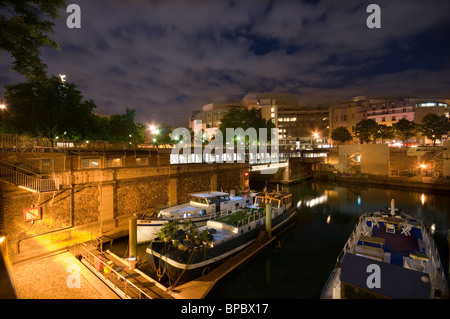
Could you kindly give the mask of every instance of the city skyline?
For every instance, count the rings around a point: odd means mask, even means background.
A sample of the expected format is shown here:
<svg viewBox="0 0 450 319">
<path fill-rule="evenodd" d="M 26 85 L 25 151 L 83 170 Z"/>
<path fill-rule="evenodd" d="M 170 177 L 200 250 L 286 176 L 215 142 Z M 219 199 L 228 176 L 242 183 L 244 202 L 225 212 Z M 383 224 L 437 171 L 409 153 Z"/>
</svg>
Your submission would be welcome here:
<svg viewBox="0 0 450 319">
<path fill-rule="evenodd" d="M 48 68 L 48 75 L 66 74 L 66 81 L 75 83 L 86 99 L 93 99 L 97 106 L 96 113 L 107 115 L 124 112 L 127 107 L 136 109 L 136 120 L 145 124 L 164 122 L 173 125 L 186 126 L 191 112 L 208 103 L 238 101 L 249 92 L 277 91 L 298 94 L 300 104 L 323 103 L 360 95 L 394 95 L 448 98 L 449 71 L 448 42 L 444 41 L 449 23 L 446 18 L 450 5 L 447 1 L 435 1 L 432 6 L 423 1 L 378 2 L 381 9 L 381 29 L 367 28 L 367 6 L 375 1 L 348 1 L 344 3 L 327 1 L 186 1 L 152 2 L 130 1 L 125 4 L 118 1 L 97 1 L 76 1 L 81 10 L 81 29 L 69 29 L 65 23 L 69 14 L 62 10 L 60 19 L 54 21 L 54 33 L 50 36 L 59 43 L 61 50 L 42 48 L 42 57 Z M 9 71 L 12 61 L 6 54 L 2 54 L 0 82 L 2 97 L 5 85 L 24 81 L 23 77 Z"/>
</svg>

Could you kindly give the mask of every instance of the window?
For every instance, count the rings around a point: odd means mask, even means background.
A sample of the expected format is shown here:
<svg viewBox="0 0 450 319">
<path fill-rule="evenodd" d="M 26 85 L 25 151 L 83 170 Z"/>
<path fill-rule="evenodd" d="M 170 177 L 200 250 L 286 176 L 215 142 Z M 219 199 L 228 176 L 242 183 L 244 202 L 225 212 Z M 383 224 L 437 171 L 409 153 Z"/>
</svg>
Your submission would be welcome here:
<svg viewBox="0 0 450 319">
<path fill-rule="evenodd" d="M 184 213 L 183 215 L 183 219 L 189 217 L 191 217 L 191 213 L 187 212 L 189 213 Z"/>
<path fill-rule="evenodd" d="M 82 161 L 82 168 L 99 168 L 99 166 L 100 158 L 83 158 Z"/>
<path fill-rule="evenodd" d="M 106 165 L 108 168 L 117 167 L 121 167 L 121 158 L 119 157 L 117 158 L 107 158 Z"/>
<path fill-rule="evenodd" d="M 137 157 L 136 160 L 136 164 L 137 166 L 141 166 L 148 165 L 148 157 Z"/>
<path fill-rule="evenodd" d="M 392 116 L 392 121 L 396 121 L 396 116 Z"/>
<path fill-rule="evenodd" d="M 382 122 L 385 122 L 386 120 L 386 118 L 384 117 L 382 117 Z"/>
</svg>

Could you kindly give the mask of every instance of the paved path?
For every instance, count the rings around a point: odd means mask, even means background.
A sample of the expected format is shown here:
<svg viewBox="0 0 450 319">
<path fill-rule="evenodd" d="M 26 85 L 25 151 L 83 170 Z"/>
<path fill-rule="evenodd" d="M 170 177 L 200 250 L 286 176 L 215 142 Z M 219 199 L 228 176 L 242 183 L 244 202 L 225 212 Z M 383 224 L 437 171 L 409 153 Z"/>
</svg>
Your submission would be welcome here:
<svg viewBox="0 0 450 319">
<path fill-rule="evenodd" d="M 13 264 L 12 266 L 17 294 L 19 299 L 120 299 L 117 295 L 75 258 L 69 251 L 29 261 Z"/>
</svg>

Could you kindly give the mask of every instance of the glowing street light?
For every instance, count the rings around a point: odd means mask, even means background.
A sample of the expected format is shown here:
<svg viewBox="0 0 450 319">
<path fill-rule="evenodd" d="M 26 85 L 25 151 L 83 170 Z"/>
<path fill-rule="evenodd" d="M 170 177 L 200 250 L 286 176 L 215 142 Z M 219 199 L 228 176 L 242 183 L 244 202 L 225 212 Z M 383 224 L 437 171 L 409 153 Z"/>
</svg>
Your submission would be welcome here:
<svg viewBox="0 0 450 319">
<path fill-rule="evenodd" d="M 66 81 L 66 75 L 64 74 L 59 74 L 59 76 L 61 80 L 62 83 L 65 83 Z"/>
<path fill-rule="evenodd" d="M 5 110 L 6 108 L 6 104 L 2 103 L 0 105 L 0 110 Z"/>
</svg>

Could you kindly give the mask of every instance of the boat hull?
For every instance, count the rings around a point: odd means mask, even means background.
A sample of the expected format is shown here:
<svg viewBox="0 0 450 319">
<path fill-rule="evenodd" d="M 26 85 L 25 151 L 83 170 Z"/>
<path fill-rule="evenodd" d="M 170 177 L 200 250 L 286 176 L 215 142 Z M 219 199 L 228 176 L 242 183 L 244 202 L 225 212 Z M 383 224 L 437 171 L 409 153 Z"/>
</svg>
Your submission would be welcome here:
<svg viewBox="0 0 450 319">
<path fill-rule="evenodd" d="M 152 241 L 159 236 L 157 236 L 158 231 L 162 228 L 164 224 L 171 220 L 165 219 L 153 219 L 151 220 L 137 220 L 137 244 L 140 244 Z M 192 218 L 190 219 L 195 226 L 198 227 L 206 225 L 207 221 L 215 217 L 215 214 L 209 216 L 198 218 Z"/>
<path fill-rule="evenodd" d="M 260 232 L 264 229 L 265 225 L 263 224 L 255 228 L 215 247 L 208 247 L 202 246 L 180 253 L 178 249 L 172 247 L 172 243 L 165 243 L 161 241 L 153 241 L 147 250 L 151 265 L 159 276 L 167 275 L 170 281 L 187 282 L 206 274 L 211 271 L 230 258 L 234 256 L 255 242 Z M 296 206 L 292 207 L 278 216 L 272 219 L 272 231 L 275 233 L 281 229 L 291 221 L 293 220 L 296 214 Z"/>
<path fill-rule="evenodd" d="M 435 299 L 448 297 L 448 287 L 438 251 L 434 242 L 432 234 L 423 222 L 401 212 L 392 213 L 392 211 L 383 211 L 363 214 L 360 219 L 338 258 L 336 265 L 324 287 L 321 295 L 321 299 L 364 298 L 423 299 L 430 298 Z"/>
</svg>

